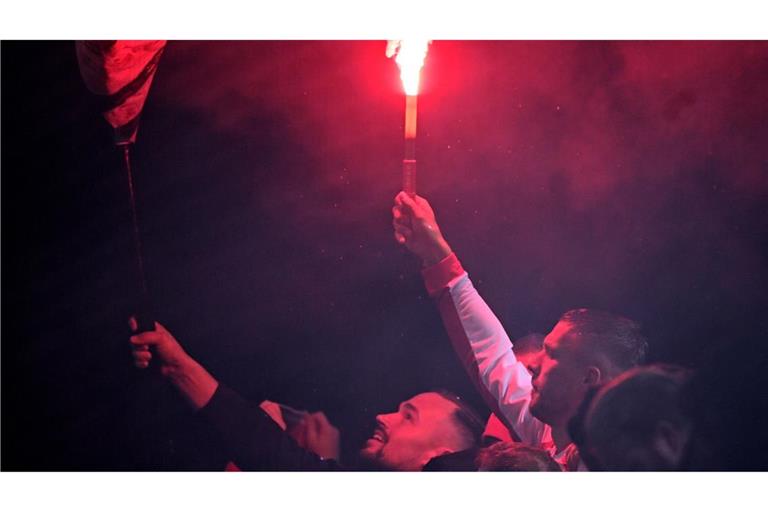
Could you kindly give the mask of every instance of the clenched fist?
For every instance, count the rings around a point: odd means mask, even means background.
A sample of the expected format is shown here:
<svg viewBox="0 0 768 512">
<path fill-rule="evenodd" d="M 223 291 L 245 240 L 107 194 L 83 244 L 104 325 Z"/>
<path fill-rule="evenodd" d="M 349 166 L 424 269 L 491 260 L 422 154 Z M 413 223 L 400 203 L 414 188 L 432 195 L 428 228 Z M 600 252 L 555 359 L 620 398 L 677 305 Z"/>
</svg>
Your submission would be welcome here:
<svg viewBox="0 0 768 512">
<path fill-rule="evenodd" d="M 161 373 L 165 375 L 174 368 L 180 366 L 185 359 L 189 357 L 175 338 L 162 324 L 155 322 L 155 330 L 143 332 L 135 335 L 130 338 L 135 366 L 139 368 L 147 368 L 154 356 L 149 348 L 153 348 L 159 364 Z M 137 326 L 135 318 L 131 317 L 130 322 L 131 329 L 136 332 Z"/>
<path fill-rule="evenodd" d="M 181 345 L 162 324 L 155 322 L 155 330 L 140 333 L 130 337 L 134 364 L 139 368 L 147 368 L 153 358 L 153 354 L 160 366 L 160 372 L 166 378 L 178 389 L 181 394 L 196 410 L 205 406 L 210 400 L 218 387 L 218 382 L 206 369 L 185 352 Z M 131 329 L 135 332 L 138 328 L 135 318 L 130 318 Z"/>
<path fill-rule="evenodd" d="M 340 442 L 340 434 L 337 428 L 331 424 L 323 412 L 317 412 L 315 413 L 307 413 L 297 422 L 289 427 L 287 431 L 300 447 L 313 452 L 324 459 L 330 459 L 339 460 Z"/>
</svg>

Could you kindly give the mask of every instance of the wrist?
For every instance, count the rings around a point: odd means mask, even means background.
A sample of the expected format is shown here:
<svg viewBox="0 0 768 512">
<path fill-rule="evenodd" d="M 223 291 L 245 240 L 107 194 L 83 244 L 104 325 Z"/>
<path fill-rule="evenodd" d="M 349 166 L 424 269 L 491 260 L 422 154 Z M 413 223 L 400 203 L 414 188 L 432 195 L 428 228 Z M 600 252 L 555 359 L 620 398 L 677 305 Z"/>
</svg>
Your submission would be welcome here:
<svg viewBox="0 0 768 512">
<path fill-rule="evenodd" d="M 448 287 L 452 281 L 466 273 L 455 254 L 451 253 L 439 262 L 431 266 L 422 269 L 422 275 L 428 293 L 431 297 L 435 297 Z"/>
<path fill-rule="evenodd" d="M 443 260 L 453 252 L 445 239 L 440 236 L 430 248 L 430 250 L 425 252 L 422 256 L 422 265 L 424 268 L 433 266 Z"/>
<path fill-rule="evenodd" d="M 190 357 L 186 352 L 182 352 L 181 354 L 163 362 L 161 368 L 163 376 L 172 380 L 182 378 L 186 375 L 193 373 L 197 364 L 195 360 Z"/>
<path fill-rule="evenodd" d="M 171 365 L 164 369 L 163 373 L 178 390 L 182 395 L 192 406 L 195 410 L 199 410 L 208 403 L 218 387 L 218 381 L 200 364 L 191 357 L 185 354 L 175 364 Z"/>
</svg>

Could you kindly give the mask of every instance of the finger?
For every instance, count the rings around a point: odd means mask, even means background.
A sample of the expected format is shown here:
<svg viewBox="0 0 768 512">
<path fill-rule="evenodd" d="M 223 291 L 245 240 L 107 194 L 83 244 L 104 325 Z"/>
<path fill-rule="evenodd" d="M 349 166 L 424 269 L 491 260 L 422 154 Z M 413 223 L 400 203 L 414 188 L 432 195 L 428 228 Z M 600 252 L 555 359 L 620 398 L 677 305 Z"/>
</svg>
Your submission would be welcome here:
<svg viewBox="0 0 768 512">
<path fill-rule="evenodd" d="M 144 369 L 148 367 L 149 366 L 149 362 L 147 361 L 135 361 L 134 364 L 137 368 Z"/>
<path fill-rule="evenodd" d="M 397 197 L 401 198 L 401 208 L 407 213 L 413 214 L 418 207 L 417 203 L 411 196 L 404 192 L 400 192 L 402 193 Z"/>
<path fill-rule="evenodd" d="M 132 314 L 129 319 L 129 326 L 132 332 L 136 332 L 138 329 L 138 323 L 136 317 Z"/>
<path fill-rule="evenodd" d="M 413 216 L 405 212 L 400 208 L 395 215 L 393 211 L 393 223 L 408 227 L 410 228 L 413 223 Z"/>
<path fill-rule="evenodd" d="M 306 429 L 307 419 L 305 415 L 300 418 L 292 422 L 290 428 L 298 435 Z"/>
<path fill-rule="evenodd" d="M 411 238 L 413 234 L 413 230 L 410 227 L 401 225 L 394 225 L 394 230 L 396 235 L 398 235 L 402 236 L 407 239 Z"/>
<path fill-rule="evenodd" d="M 394 219 L 400 219 L 403 215 L 403 214 L 400 207 L 398 206 L 393 206 L 392 210 L 392 214 Z"/>
<path fill-rule="evenodd" d="M 405 219 L 393 219 L 392 224 L 392 225 L 395 230 L 400 229 L 407 229 L 411 230 L 412 228 L 412 223 Z"/>
<path fill-rule="evenodd" d="M 395 227 L 394 225 L 394 230 L 395 234 L 402 236 L 407 239 L 408 239 L 412 238 L 413 234 L 413 230 L 406 226 L 396 225 Z"/>
<path fill-rule="evenodd" d="M 308 425 L 306 418 L 302 418 L 299 423 L 295 426 L 293 436 L 298 445 L 304 448 L 307 446 Z"/>
<path fill-rule="evenodd" d="M 316 439 L 317 439 L 319 431 L 319 426 L 318 421 L 314 418 L 309 418 L 304 432 L 305 434 L 304 438 L 305 442 L 309 445 L 313 444 Z"/>
<path fill-rule="evenodd" d="M 325 423 L 329 423 L 329 422 L 326 416 L 323 411 L 317 411 L 319 412 L 312 413 L 311 412 L 310 417 L 313 421 L 318 422 Z"/>
<path fill-rule="evenodd" d="M 316 440 L 324 430 L 329 423 L 323 412 L 311 414 L 308 418 L 306 433 L 306 438 L 308 442 Z"/>
<path fill-rule="evenodd" d="M 147 351 L 137 351 L 133 353 L 133 357 L 135 362 L 144 362 L 148 363 L 152 360 L 152 356 L 151 352 Z"/>
<path fill-rule="evenodd" d="M 130 337 L 130 343 L 135 346 L 142 345 L 147 345 L 152 346 L 157 345 L 162 342 L 165 337 L 165 334 L 155 331 L 148 331 Z"/>
<path fill-rule="evenodd" d="M 412 239 L 408 237 L 408 236 L 401 233 L 396 233 L 393 235 L 395 239 L 399 244 L 408 246 L 410 249 L 410 245 L 412 241 Z"/>
</svg>

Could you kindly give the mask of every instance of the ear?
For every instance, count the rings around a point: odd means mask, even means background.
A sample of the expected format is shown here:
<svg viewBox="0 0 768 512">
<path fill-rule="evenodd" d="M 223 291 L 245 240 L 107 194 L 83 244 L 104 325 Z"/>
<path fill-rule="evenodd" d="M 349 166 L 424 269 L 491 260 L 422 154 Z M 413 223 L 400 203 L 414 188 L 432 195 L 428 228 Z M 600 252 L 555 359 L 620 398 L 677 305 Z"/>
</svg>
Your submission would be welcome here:
<svg viewBox="0 0 768 512">
<path fill-rule="evenodd" d="M 654 436 L 653 447 L 659 456 L 673 468 L 677 467 L 681 459 L 686 443 L 688 435 L 687 430 L 678 428 L 666 421 L 661 421 L 656 427 Z"/>
<path fill-rule="evenodd" d="M 591 386 L 601 383 L 602 374 L 601 370 L 595 366 L 589 366 L 586 370 L 584 380 L 584 384 Z"/>
</svg>

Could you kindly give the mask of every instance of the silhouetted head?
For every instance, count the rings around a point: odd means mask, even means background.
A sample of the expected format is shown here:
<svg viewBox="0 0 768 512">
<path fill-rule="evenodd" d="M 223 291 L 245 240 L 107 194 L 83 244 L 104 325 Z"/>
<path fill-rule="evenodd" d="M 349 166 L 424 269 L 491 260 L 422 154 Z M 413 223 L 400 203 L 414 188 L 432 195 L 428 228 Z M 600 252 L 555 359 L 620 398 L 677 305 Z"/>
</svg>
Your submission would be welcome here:
<svg viewBox="0 0 768 512">
<path fill-rule="evenodd" d="M 569 425 L 571 439 L 577 444 L 582 459 L 590 470 L 673 470 L 679 467 L 690 433 L 690 420 L 683 414 L 680 404 L 681 389 L 691 374 L 688 370 L 677 366 L 658 364 L 631 369 L 587 395 L 581 407 Z"/>
<path fill-rule="evenodd" d="M 516 442 L 499 442 L 480 450 L 476 460 L 478 471 L 562 471 L 561 467 L 545 450 Z"/>
</svg>

